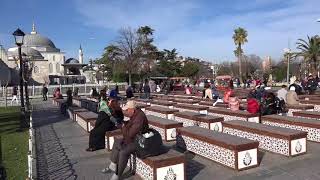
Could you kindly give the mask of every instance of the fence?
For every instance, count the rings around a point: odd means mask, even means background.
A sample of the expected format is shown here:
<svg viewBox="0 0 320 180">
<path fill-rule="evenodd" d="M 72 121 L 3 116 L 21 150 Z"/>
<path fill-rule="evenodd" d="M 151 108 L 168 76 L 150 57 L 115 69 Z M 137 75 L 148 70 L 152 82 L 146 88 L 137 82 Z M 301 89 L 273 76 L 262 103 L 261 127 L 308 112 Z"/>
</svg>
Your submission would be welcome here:
<svg viewBox="0 0 320 180">
<path fill-rule="evenodd" d="M 106 87 L 108 89 L 114 89 L 117 84 L 119 88 L 119 91 L 125 91 L 125 87 L 128 83 L 107 83 L 105 84 L 82 84 L 62 85 L 49 85 L 48 88 L 48 93 L 49 97 L 53 95 L 54 90 L 59 87 L 63 95 L 66 95 L 66 91 L 70 88 L 71 88 L 73 92 L 75 88 L 78 88 L 78 94 L 81 95 L 87 95 L 91 92 L 89 91 L 93 88 L 96 88 L 98 91 Z M 31 98 L 35 98 L 42 97 L 42 86 L 37 86 L 31 85 L 33 86 L 28 86 L 29 97 Z M 0 98 L 2 98 L 6 97 L 6 93 L 9 99 L 12 97 L 13 87 L 9 87 L 5 88 L 6 87 L 1 87 L 0 92 Z M 20 92 L 18 89 L 18 93 L 21 93 Z M 18 98 L 19 97 L 21 96 L 18 94 Z"/>
</svg>

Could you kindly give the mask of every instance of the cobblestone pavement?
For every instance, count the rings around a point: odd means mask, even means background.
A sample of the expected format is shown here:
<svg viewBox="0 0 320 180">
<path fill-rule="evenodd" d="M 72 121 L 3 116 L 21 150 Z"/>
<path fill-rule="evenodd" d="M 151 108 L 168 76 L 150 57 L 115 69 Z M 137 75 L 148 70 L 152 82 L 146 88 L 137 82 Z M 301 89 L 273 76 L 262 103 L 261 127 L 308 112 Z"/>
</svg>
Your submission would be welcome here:
<svg viewBox="0 0 320 180">
<path fill-rule="evenodd" d="M 94 152 L 85 152 L 88 145 L 88 134 L 79 126 L 66 117 L 61 116 L 58 109 L 51 105 L 51 101 L 35 103 L 33 116 L 36 128 L 38 175 L 39 179 L 71 179 L 92 180 L 109 179 L 111 174 L 103 174 L 99 172 L 104 166 L 110 162 L 109 159 L 110 153 L 105 150 L 101 150 Z M 277 154 L 266 152 L 260 152 L 260 156 L 261 162 L 260 166 L 256 168 L 238 172 L 215 163 L 207 159 L 195 155 L 191 153 L 185 153 L 187 158 L 187 175 L 188 179 L 201 180 L 208 180 L 241 179 L 245 180 L 256 179 L 281 180 L 320 180 L 320 143 L 308 143 L 308 153 L 304 155 L 292 158 L 285 157 Z M 129 179 L 138 179 L 128 175 Z M 174 146 L 174 143 L 171 143 L 167 146 Z"/>
</svg>

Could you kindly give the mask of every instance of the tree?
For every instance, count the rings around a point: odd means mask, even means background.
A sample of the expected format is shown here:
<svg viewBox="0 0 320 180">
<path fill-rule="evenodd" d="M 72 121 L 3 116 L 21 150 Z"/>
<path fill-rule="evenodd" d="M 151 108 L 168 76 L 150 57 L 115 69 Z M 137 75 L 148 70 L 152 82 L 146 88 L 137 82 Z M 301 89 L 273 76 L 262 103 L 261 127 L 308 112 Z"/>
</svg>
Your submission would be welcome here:
<svg viewBox="0 0 320 180">
<path fill-rule="evenodd" d="M 191 78 L 195 76 L 199 71 L 200 69 L 198 65 L 199 64 L 197 64 L 193 62 L 187 62 L 181 69 L 181 74 L 182 76 Z"/>
<path fill-rule="evenodd" d="M 139 34 L 139 40 L 142 50 L 141 63 L 142 71 L 148 76 L 150 76 L 151 70 L 151 68 L 155 65 L 154 63 L 157 57 L 157 53 L 158 51 L 156 46 L 152 44 L 153 42 L 153 38 L 152 36 L 154 31 L 155 30 L 148 26 L 141 26 L 137 31 L 138 36 Z"/>
<path fill-rule="evenodd" d="M 168 60 L 172 61 L 175 60 L 178 54 L 177 50 L 175 48 L 171 50 L 164 49 L 163 52 L 164 56 L 164 60 Z"/>
<path fill-rule="evenodd" d="M 237 46 L 235 51 L 234 52 L 235 56 L 238 57 L 239 67 L 239 73 L 240 83 L 244 82 L 242 80 L 242 78 L 241 57 L 242 53 L 243 54 L 242 46 L 246 41 L 247 43 L 247 37 L 248 35 L 246 30 L 240 27 L 238 27 L 238 28 L 234 30 L 233 39 L 236 46 Z"/>
<path fill-rule="evenodd" d="M 307 63 L 311 64 L 312 69 L 311 72 L 316 73 L 318 65 L 318 61 L 320 54 L 320 37 L 318 36 L 314 36 L 310 38 L 308 35 L 307 40 L 307 41 L 302 39 L 298 39 L 297 45 L 297 49 L 301 51 L 296 54 L 299 56 L 303 56 L 306 62 Z"/>
</svg>

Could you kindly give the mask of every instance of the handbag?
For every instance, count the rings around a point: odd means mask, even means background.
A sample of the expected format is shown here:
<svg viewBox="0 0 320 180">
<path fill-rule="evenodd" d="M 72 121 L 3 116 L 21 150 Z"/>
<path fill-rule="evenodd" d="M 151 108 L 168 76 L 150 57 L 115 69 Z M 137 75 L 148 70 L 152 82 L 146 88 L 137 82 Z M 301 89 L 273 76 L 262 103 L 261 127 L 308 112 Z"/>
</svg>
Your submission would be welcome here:
<svg viewBox="0 0 320 180">
<path fill-rule="evenodd" d="M 162 139 L 160 133 L 154 129 L 150 128 L 148 128 L 145 132 L 141 133 L 143 132 L 138 133 L 135 139 L 136 153 L 136 154 L 138 158 L 143 159 L 147 157 L 159 155 L 163 153 L 164 151 Z"/>
</svg>

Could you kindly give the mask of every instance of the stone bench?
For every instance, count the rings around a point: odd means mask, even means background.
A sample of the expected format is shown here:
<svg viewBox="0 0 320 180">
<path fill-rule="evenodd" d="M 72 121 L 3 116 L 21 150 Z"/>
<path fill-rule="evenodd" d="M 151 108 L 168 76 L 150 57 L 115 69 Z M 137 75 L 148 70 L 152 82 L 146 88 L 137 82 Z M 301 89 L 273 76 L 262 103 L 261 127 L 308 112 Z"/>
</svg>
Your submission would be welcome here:
<svg viewBox="0 0 320 180">
<path fill-rule="evenodd" d="M 268 125 L 281 127 L 298 130 L 308 132 L 307 139 L 308 140 L 316 142 L 320 142 L 320 122 L 319 120 L 304 118 L 275 115 L 268 115 L 266 116 L 262 116 L 261 119 L 261 123 L 264 124 Z"/>
<path fill-rule="evenodd" d="M 150 107 L 151 106 L 146 104 L 140 103 L 136 103 L 136 107 L 140 109 L 144 112 L 145 112 L 146 107 Z"/>
<path fill-rule="evenodd" d="M 306 105 L 301 104 L 297 105 L 288 105 L 286 106 L 288 110 L 287 115 L 288 116 L 293 116 L 292 113 L 292 112 L 299 111 L 303 110 L 312 111 L 314 110 L 314 106 L 312 105 Z"/>
<path fill-rule="evenodd" d="M 169 150 L 169 151 L 163 154 L 157 156 L 149 157 L 148 157 L 144 159 L 140 159 L 134 155 L 131 155 L 129 161 L 128 160 L 128 165 L 132 171 L 142 179 L 145 180 L 186 180 L 186 162 L 184 154 L 181 153 L 172 149 Z"/>
<path fill-rule="evenodd" d="M 135 101 L 137 103 L 149 105 L 151 104 L 151 100 L 149 99 L 144 99 L 136 98 L 132 100 Z"/>
<path fill-rule="evenodd" d="M 173 102 L 174 100 L 174 98 L 170 97 L 156 97 L 152 99 L 155 100 L 162 101 Z"/>
<path fill-rule="evenodd" d="M 195 112 L 200 114 L 204 114 L 206 115 L 208 114 L 208 110 L 209 108 L 205 106 L 196 105 L 182 104 L 175 104 L 174 107 L 174 109 L 176 109 L 180 111 L 186 111 Z"/>
<path fill-rule="evenodd" d="M 89 111 L 87 109 L 76 106 L 70 106 L 72 107 L 68 107 L 67 111 L 70 119 L 74 121 L 76 121 L 75 113 L 78 112 L 85 112 Z"/>
<path fill-rule="evenodd" d="M 231 111 L 230 109 L 222 108 L 209 108 L 208 113 L 209 115 L 221 117 L 221 116 L 224 117 L 224 121 L 239 120 L 251 122 L 254 122 L 258 123 L 260 122 L 260 118 L 259 114 L 252 114 L 246 111 L 239 110 L 235 111 Z"/>
<path fill-rule="evenodd" d="M 307 105 L 313 105 L 314 107 L 314 111 L 316 111 L 320 112 L 320 100 L 315 100 L 311 99 L 313 100 L 300 100 L 300 104 Z"/>
<path fill-rule="evenodd" d="M 118 138 L 122 137 L 122 134 L 121 129 L 117 129 L 112 131 L 107 131 L 105 135 L 105 149 L 106 147 L 107 151 L 111 151 L 115 140 L 115 137 L 119 137 Z"/>
<path fill-rule="evenodd" d="M 74 96 L 72 100 L 74 105 L 81 107 L 81 100 L 84 99 L 79 96 L 76 96 L 75 98 Z"/>
<path fill-rule="evenodd" d="M 151 101 L 151 106 L 159 106 L 167 108 L 173 109 L 173 107 L 176 103 L 165 101 L 158 100 L 155 100 Z"/>
<path fill-rule="evenodd" d="M 220 103 L 215 104 L 215 106 L 213 106 L 214 102 L 215 101 L 210 100 L 212 101 L 203 101 L 199 102 L 199 105 L 201 105 L 209 107 L 217 107 L 224 108 L 228 108 L 228 104 L 222 103 L 218 102 Z"/>
<path fill-rule="evenodd" d="M 149 126 L 150 127 L 158 131 L 161 135 L 163 140 L 168 141 L 172 141 L 176 140 L 176 129 L 180 127 L 183 127 L 183 123 L 178 122 L 176 121 L 163 118 L 152 115 L 147 115 L 148 122 Z"/>
<path fill-rule="evenodd" d="M 294 117 L 301 117 L 305 118 L 318 119 L 319 121 L 320 117 L 320 112 L 318 111 L 294 111 L 296 112 L 292 112 Z"/>
<path fill-rule="evenodd" d="M 258 162 L 257 158 L 259 142 L 226 134 L 199 127 L 194 126 L 190 126 L 177 129 L 177 146 L 183 149 L 187 150 L 204 157 L 214 161 L 227 167 L 237 170 L 242 170 L 252 168 L 258 166 Z"/>
<path fill-rule="evenodd" d="M 190 99 L 192 100 L 184 99 L 173 99 L 173 103 L 174 102 L 178 104 L 186 104 L 195 105 L 199 105 L 199 102 L 201 101 Z"/>
<path fill-rule="evenodd" d="M 85 111 L 87 112 L 75 112 L 76 118 L 75 118 L 77 123 L 84 129 L 85 129 L 86 132 L 89 132 L 89 128 L 90 124 L 89 126 L 90 121 L 95 121 L 97 119 L 98 115 L 98 114 L 95 113 L 90 111 Z"/>
<path fill-rule="evenodd" d="M 212 130 L 221 132 L 222 130 L 222 126 L 221 122 L 223 121 L 223 117 L 219 117 L 206 115 L 197 114 L 199 113 L 184 111 L 186 112 L 176 112 L 175 115 L 175 121 L 182 122 L 184 127 L 191 126 L 197 126 Z"/>
<path fill-rule="evenodd" d="M 58 106 L 60 107 L 62 103 L 66 102 L 66 100 L 64 99 L 52 99 L 52 101 L 53 105 Z"/>
<path fill-rule="evenodd" d="M 306 143 L 307 132 L 278 127 L 265 125 L 265 124 L 254 123 L 250 122 L 236 120 L 234 121 L 222 122 L 223 129 L 223 133 L 225 133 L 253 140 L 259 141 L 259 148 L 272 152 L 287 156 L 295 156 L 303 154 L 307 152 L 307 148 Z"/>
<path fill-rule="evenodd" d="M 178 112 L 178 110 L 166 108 L 155 106 L 149 106 L 151 107 L 146 107 L 146 112 L 145 110 L 146 115 L 153 115 L 167 119 L 174 120 L 174 113 L 177 112 Z"/>
</svg>

